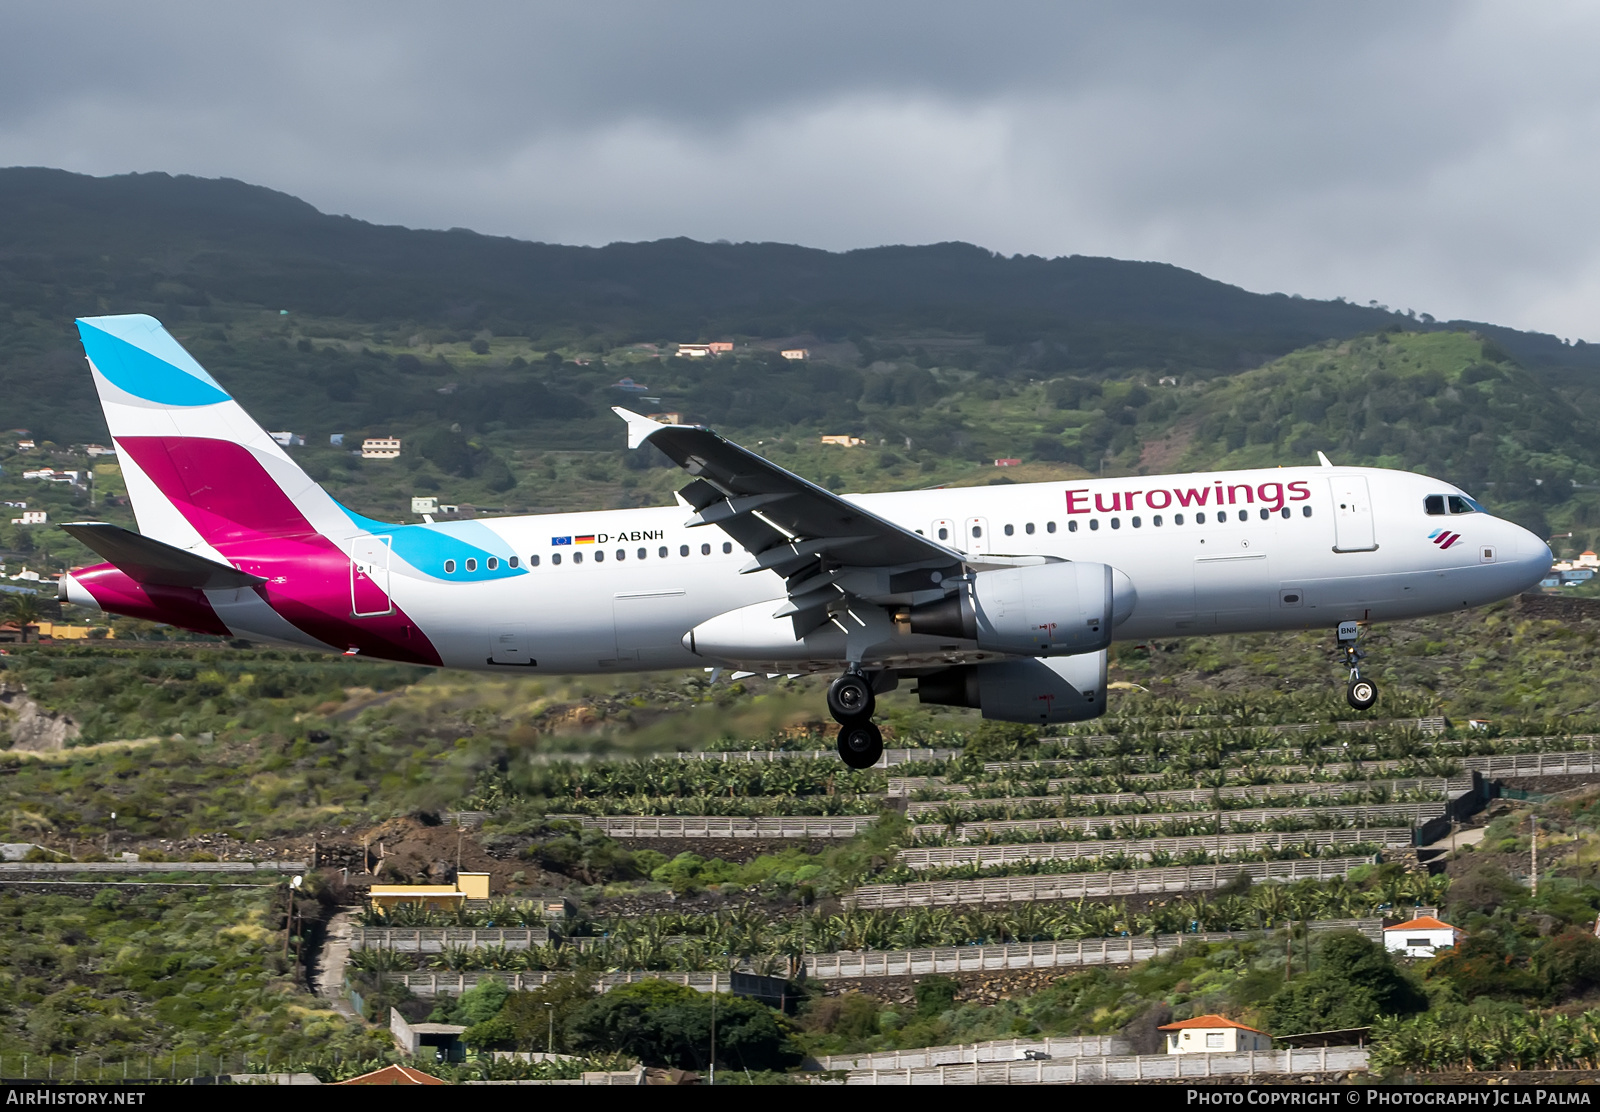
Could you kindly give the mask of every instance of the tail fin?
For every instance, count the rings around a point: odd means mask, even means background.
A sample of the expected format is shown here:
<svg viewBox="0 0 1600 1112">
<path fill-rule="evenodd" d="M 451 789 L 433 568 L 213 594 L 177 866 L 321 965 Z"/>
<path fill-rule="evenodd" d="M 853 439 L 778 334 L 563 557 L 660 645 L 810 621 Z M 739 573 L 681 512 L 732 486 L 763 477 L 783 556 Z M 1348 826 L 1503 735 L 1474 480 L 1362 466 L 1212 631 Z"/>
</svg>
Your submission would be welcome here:
<svg viewBox="0 0 1600 1112">
<path fill-rule="evenodd" d="M 153 317 L 140 314 L 78 319 L 77 324 L 141 533 L 172 546 L 204 554 L 219 554 L 219 546 L 256 538 L 316 534 L 340 538 L 351 531 L 352 518 L 310 478 Z"/>
</svg>

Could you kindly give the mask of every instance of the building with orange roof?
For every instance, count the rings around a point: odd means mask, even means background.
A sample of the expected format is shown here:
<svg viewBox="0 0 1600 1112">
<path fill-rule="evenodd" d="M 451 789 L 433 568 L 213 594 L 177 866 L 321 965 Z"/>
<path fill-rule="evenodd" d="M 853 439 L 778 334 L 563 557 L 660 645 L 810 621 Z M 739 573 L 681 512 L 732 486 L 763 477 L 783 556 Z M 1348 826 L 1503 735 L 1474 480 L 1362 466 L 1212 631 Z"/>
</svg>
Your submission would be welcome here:
<svg viewBox="0 0 1600 1112">
<path fill-rule="evenodd" d="M 1423 916 L 1383 929 L 1385 947 L 1388 952 L 1409 957 L 1432 958 L 1440 948 L 1457 946 L 1464 935 L 1461 930 L 1432 916 Z"/>
<path fill-rule="evenodd" d="M 1167 1034 L 1167 1054 L 1202 1053 L 1231 1053 L 1251 1051 L 1268 1051 L 1272 1049 L 1272 1037 L 1266 1033 L 1217 1014 L 1208 1014 L 1161 1026 L 1157 1029 Z"/>
<path fill-rule="evenodd" d="M 402 1065 L 388 1065 L 378 1070 L 357 1076 L 334 1084 L 345 1085 L 448 1085 L 446 1081 L 410 1067 Z"/>
</svg>

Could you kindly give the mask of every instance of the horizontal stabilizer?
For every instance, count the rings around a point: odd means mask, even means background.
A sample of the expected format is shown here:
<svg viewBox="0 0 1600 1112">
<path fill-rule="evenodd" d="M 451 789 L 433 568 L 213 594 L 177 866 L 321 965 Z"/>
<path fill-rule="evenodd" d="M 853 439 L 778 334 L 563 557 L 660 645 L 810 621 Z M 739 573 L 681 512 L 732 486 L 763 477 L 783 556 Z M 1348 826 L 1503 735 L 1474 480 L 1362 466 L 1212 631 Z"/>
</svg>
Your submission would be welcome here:
<svg viewBox="0 0 1600 1112">
<path fill-rule="evenodd" d="M 140 584 L 196 588 L 203 590 L 235 589 L 260 585 L 267 580 L 109 523 L 93 522 L 78 522 L 59 525 L 61 529 L 77 539 Z"/>
</svg>

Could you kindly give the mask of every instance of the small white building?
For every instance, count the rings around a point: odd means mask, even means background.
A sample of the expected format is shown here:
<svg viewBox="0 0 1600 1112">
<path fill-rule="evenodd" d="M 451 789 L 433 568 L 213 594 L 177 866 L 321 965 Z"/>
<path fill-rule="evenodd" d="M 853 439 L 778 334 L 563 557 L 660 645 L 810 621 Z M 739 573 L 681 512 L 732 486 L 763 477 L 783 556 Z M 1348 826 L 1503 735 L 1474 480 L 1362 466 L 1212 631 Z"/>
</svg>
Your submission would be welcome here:
<svg viewBox="0 0 1600 1112">
<path fill-rule="evenodd" d="M 438 512 L 438 498 L 434 496 L 411 496 L 411 510 L 413 514 L 432 514 Z"/>
<path fill-rule="evenodd" d="M 375 437 L 363 439 L 361 451 L 361 459 L 396 459 L 401 453 L 401 439 L 389 437 Z"/>
<path fill-rule="evenodd" d="M 48 512 L 43 510 L 25 510 L 20 517 L 10 519 L 11 524 L 32 525 L 42 525 L 48 523 Z"/>
<path fill-rule="evenodd" d="M 268 435 L 279 445 L 286 448 L 304 446 L 305 442 L 304 437 L 294 432 L 286 431 L 269 431 Z"/>
<path fill-rule="evenodd" d="M 1167 1034 L 1167 1054 L 1204 1053 L 1232 1053 L 1254 1051 L 1271 1051 L 1273 1038 L 1266 1033 L 1228 1019 L 1218 1014 L 1208 1014 L 1162 1026 L 1157 1029 Z"/>
<path fill-rule="evenodd" d="M 84 450 L 86 455 L 90 457 L 111 457 L 115 458 L 117 455 L 117 448 L 96 444 L 87 444 Z"/>
<path fill-rule="evenodd" d="M 706 358 L 712 356 L 712 348 L 710 344 L 687 344 L 679 343 L 677 347 L 676 356 L 687 358 Z"/>
<path fill-rule="evenodd" d="M 820 442 L 825 445 L 830 445 L 850 447 L 856 447 L 863 446 L 867 443 L 864 439 L 849 435 L 824 435 L 820 437 Z"/>
<path fill-rule="evenodd" d="M 1411 957 L 1432 958 L 1441 947 L 1453 947 L 1459 943 L 1464 934 L 1461 930 L 1432 916 L 1423 916 L 1383 929 L 1385 947 L 1388 952 Z"/>
<path fill-rule="evenodd" d="M 808 349 L 800 348 L 785 349 L 780 352 L 782 358 L 786 360 L 795 361 L 807 361 L 810 357 L 810 353 Z"/>
</svg>

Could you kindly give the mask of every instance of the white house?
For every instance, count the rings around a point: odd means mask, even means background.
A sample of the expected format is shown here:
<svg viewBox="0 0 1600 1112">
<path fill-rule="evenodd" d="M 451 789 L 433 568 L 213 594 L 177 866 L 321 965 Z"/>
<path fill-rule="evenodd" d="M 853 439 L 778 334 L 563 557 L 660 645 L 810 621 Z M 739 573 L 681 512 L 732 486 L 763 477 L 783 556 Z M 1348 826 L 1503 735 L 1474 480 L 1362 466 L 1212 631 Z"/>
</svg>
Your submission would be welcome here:
<svg viewBox="0 0 1600 1112">
<path fill-rule="evenodd" d="M 1271 1051 L 1273 1038 L 1266 1033 L 1228 1019 L 1218 1014 L 1208 1014 L 1162 1026 L 1157 1029 L 1167 1033 L 1167 1054 L 1202 1053 L 1231 1053 L 1253 1051 Z"/>
<path fill-rule="evenodd" d="M 676 356 L 687 358 L 705 358 L 713 355 L 711 344 L 691 344 L 679 343 L 677 347 Z"/>
<path fill-rule="evenodd" d="M 411 510 L 413 514 L 430 514 L 438 512 L 438 498 L 434 496 L 415 496 L 411 497 Z"/>
<path fill-rule="evenodd" d="M 285 430 L 286 431 L 269 431 L 268 435 L 283 448 L 304 446 L 305 442 L 304 437 L 294 432 Z"/>
<path fill-rule="evenodd" d="M 374 437 L 363 439 L 361 451 L 361 457 L 365 459 L 395 459 L 401 454 L 401 440 L 393 437 Z"/>
<path fill-rule="evenodd" d="M 48 524 L 48 512 L 43 510 L 23 510 L 21 517 L 9 519 L 12 524 L 33 525 Z"/>
<path fill-rule="evenodd" d="M 1383 930 L 1386 951 L 1412 957 L 1433 957 L 1439 948 L 1456 946 L 1464 935 L 1461 930 L 1432 916 L 1423 916 Z"/>
<path fill-rule="evenodd" d="M 810 357 L 809 349 L 799 348 L 793 349 L 785 349 L 780 352 L 782 358 L 791 361 L 807 361 Z"/>
</svg>

